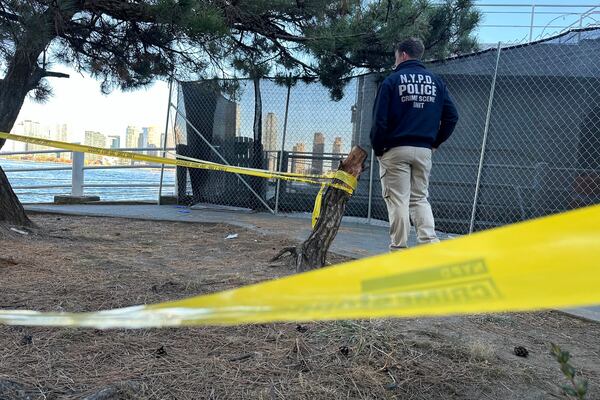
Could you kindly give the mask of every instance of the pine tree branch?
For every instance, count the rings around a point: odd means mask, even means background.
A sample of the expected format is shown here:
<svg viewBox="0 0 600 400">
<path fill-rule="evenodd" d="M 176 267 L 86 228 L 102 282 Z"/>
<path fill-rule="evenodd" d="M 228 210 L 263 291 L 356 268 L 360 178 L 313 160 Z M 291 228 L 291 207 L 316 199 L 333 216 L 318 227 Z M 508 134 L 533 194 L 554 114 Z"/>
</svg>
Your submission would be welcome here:
<svg viewBox="0 0 600 400">
<path fill-rule="evenodd" d="M 33 72 L 29 78 L 28 83 L 29 88 L 33 89 L 37 87 L 42 79 L 47 77 L 64 78 L 69 78 L 70 76 L 69 74 L 52 71 L 45 70 L 45 69 L 38 66 Z"/>
<path fill-rule="evenodd" d="M 78 5 L 81 10 L 95 13 L 104 14 L 119 20 L 133 20 L 141 22 L 156 22 L 156 15 L 152 11 L 150 6 L 141 2 L 135 3 L 119 0 L 80 0 Z"/>
<path fill-rule="evenodd" d="M 0 9 L 0 18 L 2 18 L 6 19 L 10 21 L 17 22 L 22 22 L 22 18 L 18 15 L 4 10 L 4 8 Z"/>
<path fill-rule="evenodd" d="M 43 70 L 41 74 L 44 79 L 44 77 L 63 78 L 70 78 L 70 75 L 65 73 L 58 72 L 52 71 Z"/>
</svg>

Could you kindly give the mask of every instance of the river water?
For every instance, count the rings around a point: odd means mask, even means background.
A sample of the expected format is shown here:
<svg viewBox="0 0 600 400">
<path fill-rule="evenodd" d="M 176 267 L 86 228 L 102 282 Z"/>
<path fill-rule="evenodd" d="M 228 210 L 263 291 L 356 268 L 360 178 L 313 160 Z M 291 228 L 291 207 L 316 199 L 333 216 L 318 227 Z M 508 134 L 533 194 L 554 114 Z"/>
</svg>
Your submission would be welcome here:
<svg viewBox="0 0 600 400">
<path fill-rule="evenodd" d="M 71 170 L 58 171 L 10 172 L 14 169 L 57 167 L 65 167 L 70 168 L 70 164 L 47 162 L 12 160 L 0 158 L 0 165 L 7 175 L 21 202 L 26 203 L 53 202 L 54 195 L 71 194 Z M 90 187 L 84 188 L 84 195 L 99 195 L 102 201 L 133 200 L 156 200 L 158 195 L 158 187 L 148 188 L 131 187 L 127 185 L 144 184 L 160 184 L 160 169 L 117 169 L 97 170 L 84 170 L 84 185 L 96 184 L 123 185 L 125 187 Z M 163 188 L 163 195 L 173 194 L 173 188 L 175 173 L 174 169 L 165 169 L 164 184 L 169 186 Z M 68 185 L 68 187 L 33 189 L 17 189 L 23 186 L 43 186 L 55 185 Z"/>
</svg>

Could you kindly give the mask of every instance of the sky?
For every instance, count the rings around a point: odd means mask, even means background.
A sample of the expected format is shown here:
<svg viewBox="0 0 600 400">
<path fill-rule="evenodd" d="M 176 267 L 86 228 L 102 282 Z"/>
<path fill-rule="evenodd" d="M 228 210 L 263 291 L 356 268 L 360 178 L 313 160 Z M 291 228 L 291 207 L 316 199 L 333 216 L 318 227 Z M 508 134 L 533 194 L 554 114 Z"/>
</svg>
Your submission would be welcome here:
<svg viewBox="0 0 600 400">
<path fill-rule="evenodd" d="M 582 19 L 582 26 L 593 23 L 600 24 L 600 0 L 486 0 L 484 1 L 476 1 L 477 5 L 484 14 L 482 23 L 478 31 L 479 43 L 518 42 L 526 42 L 530 37 L 530 27 L 532 19 L 532 9 L 534 14 L 533 23 L 534 27 L 531 33 L 531 39 L 535 40 L 539 38 L 559 32 L 565 27 L 569 26 L 575 28 L 579 27 L 579 19 L 581 14 L 592 12 Z M 510 4 L 510 6 L 497 6 L 500 4 Z M 499 27 L 499 25 L 512 25 L 509 27 Z"/>
<path fill-rule="evenodd" d="M 160 132 L 164 131 L 168 97 L 168 83 L 159 81 L 147 88 L 125 93 L 116 90 L 107 96 L 100 92 L 99 83 L 89 76 L 83 75 L 65 66 L 57 65 L 54 70 L 71 74 L 69 79 L 50 79 L 55 94 L 47 103 L 39 104 L 27 99 L 17 121 L 29 120 L 38 121 L 42 125 L 68 124 L 71 141 L 83 141 L 84 130 L 100 131 L 106 135 L 121 135 L 123 144 L 125 129 L 129 124 L 140 128 L 146 126 L 157 126 Z M 354 93 L 348 93 L 343 103 L 323 108 L 321 100 L 326 98 L 326 91 L 315 89 L 311 95 L 311 91 L 298 91 L 293 94 L 290 118 L 288 148 L 295 142 L 302 141 L 311 146 L 313 132 L 324 131 L 326 138 L 326 152 L 330 150 L 333 139 L 350 129 L 350 107 Z M 512 43 L 525 41 L 529 38 L 532 0 L 488 0 L 476 2 L 485 15 L 477 34 L 481 44 L 493 44 L 499 41 Z M 571 14 L 586 12 L 596 4 L 598 14 L 592 14 L 582 22 L 584 26 L 589 23 L 597 23 L 600 18 L 600 0 L 536 0 L 534 24 L 532 39 L 560 31 L 562 26 L 579 25 L 579 16 Z M 275 97 L 263 94 L 264 112 L 276 112 L 280 133 L 283 122 L 283 106 L 285 99 L 284 90 L 274 90 Z M 242 102 L 242 129 L 247 132 L 252 122 L 252 112 L 247 100 Z M 508 6 L 496 7 L 489 4 L 516 4 L 524 7 Z M 559 5 L 569 3 L 569 7 L 548 7 L 545 5 Z M 523 26 L 501 27 L 497 25 L 519 25 Z M 348 150 L 349 143 L 344 143 L 344 149 Z"/>
<path fill-rule="evenodd" d="M 70 74 L 70 78 L 66 79 L 51 78 L 50 82 L 54 95 L 46 102 L 41 104 L 27 99 L 19 115 L 18 121 L 27 120 L 39 121 L 41 125 L 67 124 L 70 132 L 72 141 L 82 141 L 84 132 L 88 130 L 99 131 L 106 135 L 120 135 L 124 136 L 126 127 L 130 125 L 139 127 L 156 126 L 163 132 L 165 124 L 168 96 L 168 86 L 166 82 L 158 81 L 146 88 L 130 92 L 123 92 L 117 89 L 108 95 L 103 95 L 100 90 L 100 83 L 89 76 L 83 75 L 65 66 L 58 65 L 54 70 Z"/>
</svg>

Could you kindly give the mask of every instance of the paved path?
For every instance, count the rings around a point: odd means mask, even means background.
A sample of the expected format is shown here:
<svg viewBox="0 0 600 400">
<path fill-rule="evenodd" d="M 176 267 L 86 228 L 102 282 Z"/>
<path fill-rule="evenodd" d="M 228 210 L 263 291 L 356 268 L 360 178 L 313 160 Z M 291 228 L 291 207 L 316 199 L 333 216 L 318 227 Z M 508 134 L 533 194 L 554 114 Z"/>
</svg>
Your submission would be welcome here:
<svg viewBox="0 0 600 400">
<path fill-rule="evenodd" d="M 266 233 L 287 236 L 297 240 L 305 240 L 311 232 L 311 221 L 309 215 L 285 216 L 280 215 L 276 216 L 268 213 L 257 213 L 241 211 L 232 211 L 211 207 L 200 209 L 181 208 L 176 206 L 138 205 L 55 205 L 25 205 L 26 210 L 32 211 L 91 216 L 117 217 L 152 220 L 203 223 L 224 223 Z M 340 254 L 356 258 L 386 252 L 388 240 L 386 227 L 370 225 L 362 223 L 345 223 L 341 226 L 337 237 L 332 246 L 332 250 Z"/>
<path fill-rule="evenodd" d="M 144 205 L 126 205 L 104 204 L 69 205 L 38 204 L 25 206 L 27 211 L 90 216 L 117 217 L 151 220 L 171 221 L 197 223 L 224 223 L 266 233 L 286 236 L 298 240 L 305 240 L 311 232 L 310 214 L 276 215 L 265 213 L 256 213 L 212 206 L 196 207 L 192 209 L 169 205 L 159 206 L 150 204 Z M 330 249 L 336 253 L 355 258 L 360 258 L 388 252 L 388 227 L 386 223 L 367 224 L 352 218 L 345 218 Z M 600 321 L 600 306 L 566 310 L 571 314 L 591 320 Z M 409 239 L 410 246 L 417 242 L 413 231 Z M 448 235 L 439 233 L 441 240 L 448 239 Z"/>
</svg>

